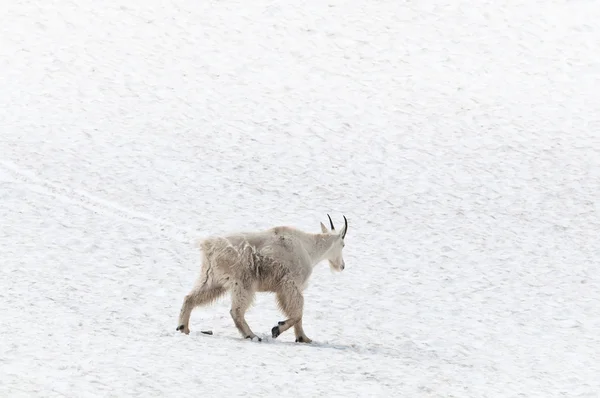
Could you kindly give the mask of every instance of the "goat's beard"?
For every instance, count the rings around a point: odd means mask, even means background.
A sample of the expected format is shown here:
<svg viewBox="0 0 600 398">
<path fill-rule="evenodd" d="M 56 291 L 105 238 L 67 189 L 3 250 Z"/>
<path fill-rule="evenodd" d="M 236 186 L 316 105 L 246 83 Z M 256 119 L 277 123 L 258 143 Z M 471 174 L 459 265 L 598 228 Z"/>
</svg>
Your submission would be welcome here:
<svg viewBox="0 0 600 398">
<path fill-rule="evenodd" d="M 332 273 L 338 273 L 342 271 L 341 268 L 337 267 L 331 262 L 329 260 L 329 267 Z"/>
</svg>

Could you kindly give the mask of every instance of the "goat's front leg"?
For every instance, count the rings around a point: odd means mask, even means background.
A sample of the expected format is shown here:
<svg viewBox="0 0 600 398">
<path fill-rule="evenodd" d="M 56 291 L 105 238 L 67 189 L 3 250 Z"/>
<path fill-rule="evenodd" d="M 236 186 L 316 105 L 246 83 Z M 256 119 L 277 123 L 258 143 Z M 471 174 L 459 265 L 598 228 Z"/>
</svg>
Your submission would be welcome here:
<svg viewBox="0 0 600 398">
<path fill-rule="evenodd" d="M 263 341 L 253 333 L 245 319 L 245 313 L 253 301 L 254 295 L 254 291 L 249 288 L 244 288 L 241 284 L 237 283 L 232 287 L 232 303 L 230 313 L 235 325 L 244 338 L 261 341 Z"/>
<path fill-rule="evenodd" d="M 296 342 L 306 343 L 310 343 L 313 341 L 309 338 L 308 338 L 304 332 L 302 325 L 302 317 L 294 326 L 295 334 L 296 338 Z"/>
<path fill-rule="evenodd" d="M 278 325 L 272 328 L 272 337 L 276 339 L 279 335 L 293 326 L 295 330 L 296 338 L 296 342 L 301 342 L 310 343 L 312 340 L 307 337 L 304 332 L 302 326 L 302 319 L 304 300 L 303 296 L 299 289 L 293 284 L 284 284 L 282 289 L 277 294 L 277 300 L 280 308 L 288 318 L 284 321 L 278 322 Z"/>
</svg>

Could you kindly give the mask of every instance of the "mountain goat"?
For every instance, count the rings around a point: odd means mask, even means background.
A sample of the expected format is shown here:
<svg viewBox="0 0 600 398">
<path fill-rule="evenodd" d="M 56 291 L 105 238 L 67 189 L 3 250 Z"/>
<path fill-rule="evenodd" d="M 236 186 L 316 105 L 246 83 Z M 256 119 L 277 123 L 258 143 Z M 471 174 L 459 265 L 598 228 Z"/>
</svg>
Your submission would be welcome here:
<svg viewBox="0 0 600 398">
<path fill-rule="evenodd" d="M 209 304 L 227 292 L 231 291 L 231 308 L 230 313 L 235 325 L 243 337 L 257 341 L 262 341 L 252 332 L 245 319 L 245 313 L 253 301 L 256 292 L 275 292 L 279 308 L 288 318 L 271 329 L 272 338 L 276 338 L 289 328 L 294 327 L 296 342 L 309 343 L 313 341 L 305 335 L 302 325 L 304 298 L 302 293 L 315 266 L 323 260 L 327 260 L 332 270 L 340 272 L 346 267 L 342 254 L 348 223 L 344 215 L 344 227 L 337 233 L 329 215 L 331 231 L 321 222 L 321 234 L 308 233 L 288 226 L 280 226 L 257 232 L 242 232 L 221 237 L 211 237 L 198 243 L 202 251 L 202 263 L 200 275 L 194 287 L 185 297 L 180 312 L 177 330 L 189 335 L 189 321 L 192 310 L 196 307 Z"/>
</svg>

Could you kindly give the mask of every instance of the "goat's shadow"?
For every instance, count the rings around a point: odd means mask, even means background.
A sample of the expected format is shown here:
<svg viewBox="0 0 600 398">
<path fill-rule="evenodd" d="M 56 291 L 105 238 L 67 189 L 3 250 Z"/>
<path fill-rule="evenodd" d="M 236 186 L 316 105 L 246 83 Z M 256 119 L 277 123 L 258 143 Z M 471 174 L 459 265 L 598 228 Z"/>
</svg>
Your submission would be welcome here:
<svg viewBox="0 0 600 398">
<path fill-rule="evenodd" d="M 266 342 L 269 344 L 292 347 L 320 349 L 347 350 L 355 351 L 360 352 L 366 349 L 355 344 L 350 344 L 348 345 L 336 343 L 325 342 L 314 340 L 310 343 L 300 343 L 292 341 L 288 341 L 276 340 L 271 338 L 267 338 Z"/>
<path fill-rule="evenodd" d="M 196 337 L 209 340 L 213 339 L 224 340 L 239 344 L 256 344 L 258 348 L 262 345 L 269 347 L 286 347 L 286 349 L 311 350 L 332 350 L 336 351 L 356 354 L 364 356 L 386 357 L 407 360 L 434 360 L 439 361 L 440 353 L 435 350 L 416 343 L 409 339 L 398 345 L 377 344 L 366 342 L 366 344 L 346 344 L 334 342 L 313 340 L 311 343 L 299 343 L 292 340 L 292 337 L 283 341 L 281 338 L 275 339 L 265 333 L 256 335 L 262 339 L 262 342 L 252 341 L 230 334 L 226 334 L 206 335 L 199 332 L 191 333 Z"/>
<path fill-rule="evenodd" d="M 321 349 L 341 351 L 349 351 L 361 354 L 368 355 L 393 354 L 391 353 L 382 352 L 381 347 L 365 346 L 354 344 L 345 344 L 314 340 L 310 343 L 301 343 L 293 341 L 287 341 L 279 339 L 275 339 L 270 336 L 261 334 L 257 335 L 263 340 L 259 342 L 247 340 L 237 336 L 218 334 L 209 335 L 199 332 L 193 333 L 194 337 L 205 338 L 209 340 L 214 339 L 218 340 L 223 339 L 242 344 L 251 344 L 275 346 L 304 349 Z"/>
<path fill-rule="evenodd" d="M 305 349 L 318 349 L 333 350 L 366 356 L 387 357 L 407 360 L 411 358 L 417 358 L 418 360 L 439 358 L 439 354 L 434 350 L 419 347 L 411 341 L 408 341 L 400 347 L 374 344 L 347 344 L 313 340 L 311 343 L 299 343 L 292 341 L 273 340 L 270 336 L 266 338 L 266 344 L 278 346 L 286 346 L 292 348 Z M 255 344 L 264 344 L 265 340 L 263 337 L 263 341 Z"/>
</svg>

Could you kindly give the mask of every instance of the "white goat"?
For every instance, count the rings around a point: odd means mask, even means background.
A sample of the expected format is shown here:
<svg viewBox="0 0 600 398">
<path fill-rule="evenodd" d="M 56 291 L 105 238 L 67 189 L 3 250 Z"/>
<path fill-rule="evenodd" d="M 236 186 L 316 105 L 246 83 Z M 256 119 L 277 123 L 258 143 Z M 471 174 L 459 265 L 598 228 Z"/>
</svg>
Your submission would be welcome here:
<svg viewBox="0 0 600 398">
<path fill-rule="evenodd" d="M 253 301 L 256 292 L 275 292 L 280 310 L 289 318 L 272 328 L 272 337 L 275 338 L 288 329 L 294 326 L 296 342 L 310 343 L 312 340 L 305 335 L 302 325 L 304 299 L 302 293 L 315 266 L 323 260 L 327 259 L 332 270 L 340 272 L 345 268 L 342 252 L 348 224 L 344 215 L 344 227 L 337 233 L 329 215 L 331 230 L 320 222 L 322 233 L 318 234 L 307 233 L 291 227 L 281 226 L 258 232 L 243 232 L 226 236 L 208 238 L 198 243 L 203 252 L 201 273 L 193 289 L 186 295 L 180 312 L 177 330 L 189 335 L 189 322 L 192 309 L 209 303 L 231 290 L 231 308 L 230 313 L 239 332 L 246 338 L 261 341 L 252 331 L 245 320 L 245 313 Z"/>
</svg>

